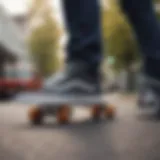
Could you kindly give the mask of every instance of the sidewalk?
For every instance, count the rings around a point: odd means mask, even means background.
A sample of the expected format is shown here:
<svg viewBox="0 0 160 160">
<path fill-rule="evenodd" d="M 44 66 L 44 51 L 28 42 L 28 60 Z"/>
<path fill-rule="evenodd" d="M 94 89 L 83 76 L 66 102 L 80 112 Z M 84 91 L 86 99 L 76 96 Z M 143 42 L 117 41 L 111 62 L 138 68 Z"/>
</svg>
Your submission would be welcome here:
<svg viewBox="0 0 160 160">
<path fill-rule="evenodd" d="M 136 102 L 137 96 L 134 92 L 134 94 L 130 94 L 118 93 L 114 93 L 112 94 L 106 95 L 106 98 L 108 102 L 112 104 L 118 106 L 116 105 L 122 104 L 126 104 L 130 103 L 135 104 Z"/>
</svg>

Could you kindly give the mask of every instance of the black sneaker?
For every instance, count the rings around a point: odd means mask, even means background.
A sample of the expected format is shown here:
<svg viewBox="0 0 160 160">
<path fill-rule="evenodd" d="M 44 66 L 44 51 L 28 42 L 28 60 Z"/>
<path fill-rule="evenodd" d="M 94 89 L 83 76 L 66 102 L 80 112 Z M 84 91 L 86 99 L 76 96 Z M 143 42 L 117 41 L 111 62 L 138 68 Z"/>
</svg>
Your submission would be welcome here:
<svg viewBox="0 0 160 160">
<path fill-rule="evenodd" d="M 42 91 L 43 92 L 48 92 L 52 94 L 61 95 L 67 95 L 65 96 L 72 95 L 93 95 L 100 94 L 101 92 L 101 88 L 100 84 L 101 82 L 100 73 L 97 72 L 90 68 L 91 67 L 84 63 L 69 63 L 63 71 L 56 74 L 51 77 L 45 81 Z"/>
</svg>

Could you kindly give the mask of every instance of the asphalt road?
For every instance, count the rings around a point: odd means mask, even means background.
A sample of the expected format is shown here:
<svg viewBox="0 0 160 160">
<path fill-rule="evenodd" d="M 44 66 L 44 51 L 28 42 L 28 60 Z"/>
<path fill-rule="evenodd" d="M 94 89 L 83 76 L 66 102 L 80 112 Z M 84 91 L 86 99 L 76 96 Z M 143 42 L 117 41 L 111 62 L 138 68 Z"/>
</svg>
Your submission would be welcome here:
<svg viewBox="0 0 160 160">
<path fill-rule="evenodd" d="M 117 115 L 114 121 L 106 121 L 104 120 L 98 123 L 91 122 L 87 109 L 75 109 L 75 112 L 72 123 L 66 126 L 61 126 L 56 124 L 53 119 L 48 119 L 44 125 L 40 127 L 34 127 L 29 124 L 26 116 L 27 106 L 12 104 L 0 104 L 0 160 L 107 160 L 160 160 L 160 122 L 149 116 L 143 116 L 139 115 L 134 103 L 128 98 L 125 102 L 123 98 L 114 99 L 114 101 L 117 108 Z"/>
</svg>

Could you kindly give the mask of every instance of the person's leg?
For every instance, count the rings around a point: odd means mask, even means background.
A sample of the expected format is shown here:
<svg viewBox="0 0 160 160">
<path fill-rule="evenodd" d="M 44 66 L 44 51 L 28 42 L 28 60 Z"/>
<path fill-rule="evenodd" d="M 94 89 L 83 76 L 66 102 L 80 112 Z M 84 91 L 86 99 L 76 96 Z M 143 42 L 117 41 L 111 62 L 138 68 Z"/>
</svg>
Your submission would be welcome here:
<svg viewBox="0 0 160 160">
<path fill-rule="evenodd" d="M 159 71 L 160 63 L 160 29 L 158 20 L 156 16 L 152 2 L 152 0 L 121 0 L 123 10 L 127 15 L 136 33 L 142 52 L 144 59 L 144 69 L 147 75 L 160 80 L 160 69 Z"/>
<path fill-rule="evenodd" d="M 62 0 L 63 8 L 64 10 L 65 22 L 69 37 L 67 48 L 67 55 L 66 66 L 64 72 L 63 70 L 60 77 L 54 76 L 48 80 L 45 84 L 45 90 L 69 95 L 70 92 L 75 93 L 87 93 L 91 94 L 100 93 L 100 64 L 102 57 L 101 26 L 100 19 L 101 21 L 100 15 L 100 11 L 99 0 Z"/>
<path fill-rule="evenodd" d="M 88 63 L 93 70 L 99 68 L 102 57 L 102 49 L 101 36 L 100 9 L 99 4 L 99 0 L 63 0 L 63 5 L 65 18 L 66 26 L 67 30 L 69 34 L 69 38 L 67 50 L 67 60 L 70 61 L 80 61 Z"/>
<path fill-rule="evenodd" d="M 134 29 L 138 39 L 142 52 L 144 59 L 144 64 L 142 78 L 140 81 L 139 90 L 139 99 L 138 103 L 140 108 L 148 108 L 148 107 L 152 109 L 153 109 L 153 107 L 158 115 L 158 119 L 160 116 L 160 98 L 159 100 L 160 94 L 160 42 L 160 29 L 158 20 L 154 11 L 154 6 L 153 8 L 152 0 L 121 0 L 122 4 L 122 6 L 130 21 L 133 26 Z"/>
</svg>

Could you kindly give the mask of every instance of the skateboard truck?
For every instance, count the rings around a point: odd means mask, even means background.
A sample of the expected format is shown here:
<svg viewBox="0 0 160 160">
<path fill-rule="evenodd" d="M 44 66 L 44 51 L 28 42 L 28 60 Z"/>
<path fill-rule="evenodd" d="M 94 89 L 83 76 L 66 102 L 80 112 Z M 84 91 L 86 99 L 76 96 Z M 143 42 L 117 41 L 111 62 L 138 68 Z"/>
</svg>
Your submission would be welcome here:
<svg viewBox="0 0 160 160">
<path fill-rule="evenodd" d="M 60 104 L 62 105 L 53 106 L 49 106 L 49 108 L 48 109 L 46 105 L 43 109 L 43 106 L 33 106 L 29 109 L 28 116 L 29 119 L 31 123 L 35 125 L 39 125 L 42 124 L 44 116 L 51 115 L 55 116 L 58 123 L 61 124 L 66 124 L 70 122 L 71 118 L 71 114 L 72 110 L 70 105 L 64 105 Z M 113 119 L 115 115 L 115 108 L 112 106 L 108 104 L 107 105 L 99 104 L 95 104 L 97 105 L 92 105 L 90 106 L 91 116 L 92 120 L 99 120 L 103 117 L 107 119 Z M 46 111 L 50 110 L 49 111 L 49 112 Z"/>
</svg>

